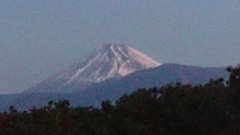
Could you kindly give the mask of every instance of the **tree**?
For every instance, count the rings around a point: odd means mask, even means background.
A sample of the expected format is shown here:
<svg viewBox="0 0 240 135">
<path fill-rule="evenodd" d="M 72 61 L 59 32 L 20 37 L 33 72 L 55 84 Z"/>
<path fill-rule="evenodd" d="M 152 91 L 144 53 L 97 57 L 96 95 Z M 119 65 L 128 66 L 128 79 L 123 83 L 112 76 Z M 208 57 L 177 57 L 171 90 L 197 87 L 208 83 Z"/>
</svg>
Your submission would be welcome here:
<svg viewBox="0 0 240 135">
<path fill-rule="evenodd" d="M 226 70 L 230 72 L 229 82 L 228 82 L 230 86 L 232 86 L 239 89 L 240 87 L 240 65 L 235 68 L 231 67 L 226 68 L 228 69 Z"/>
</svg>

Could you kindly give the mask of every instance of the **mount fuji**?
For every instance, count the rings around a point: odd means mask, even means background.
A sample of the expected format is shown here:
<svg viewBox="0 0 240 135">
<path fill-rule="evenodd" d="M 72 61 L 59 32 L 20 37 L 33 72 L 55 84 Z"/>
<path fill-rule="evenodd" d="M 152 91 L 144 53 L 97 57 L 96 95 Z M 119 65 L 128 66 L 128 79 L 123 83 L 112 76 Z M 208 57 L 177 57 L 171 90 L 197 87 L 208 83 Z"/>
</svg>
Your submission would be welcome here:
<svg viewBox="0 0 240 135">
<path fill-rule="evenodd" d="M 109 44 L 100 47 L 95 50 L 86 57 L 79 61 L 69 66 L 59 73 L 32 87 L 22 93 L 6 95 L 0 94 L 0 111 L 4 111 L 8 110 L 9 106 L 13 106 L 21 110 L 27 110 L 34 106 L 39 107 L 44 106 L 47 102 L 68 99 L 73 106 L 100 106 L 101 102 L 105 100 L 116 101 L 121 96 L 125 94 L 129 94 L 134 91 L 141 88 L 161 87 L 167 84 L 173 84 L 180 81 L 182 84 L 203 85 L 207 83 L 211 79 L 216 79 L 221 78 L 228 79 L 229 74 L 224 67 L 215 68 L 213 67 L 200 67 L 183 65 L 166 63 L 162 64 L 159 63 L 137 50 L 126 45 L 114 44 Z"/>
<path fill-rule="evenodd" d="M 77 91 L 81 91 L 93 84 L 102 82 L 108 79 L 119 78 L 123 77 L 131 73 L 142 70 L 156 67 L 161 65 L 160 63 L 154 60 L 138 50 L 123 44 L 110 44 L 101 46 L 92 52 L 86 57 L 79 61 L 71 65 L 59 73 L 36 85 L 24 92 L 31 93 L 67 93 Z"/>
</svg>

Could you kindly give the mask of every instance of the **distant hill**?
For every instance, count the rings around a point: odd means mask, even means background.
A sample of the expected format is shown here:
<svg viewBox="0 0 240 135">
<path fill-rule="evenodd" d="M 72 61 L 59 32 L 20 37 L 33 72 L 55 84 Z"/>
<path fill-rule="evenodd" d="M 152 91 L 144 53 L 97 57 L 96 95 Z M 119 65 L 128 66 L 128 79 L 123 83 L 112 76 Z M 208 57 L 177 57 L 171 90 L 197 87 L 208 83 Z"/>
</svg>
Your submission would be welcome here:
<svg viewBox="0 0 240 135">
<path fill-rule="evenodd" d="M 107 95 L 109 99 L 114 99 L 125 93 L 129 93 L 141 88 L 161 87 L 168 84 L 175 84 L 176 82 L 180 82 L 183 84 L 190 84 L 194 85 L 205 84 L 211 80 L 212 79 L 216 79 L 223 78 L 227 81 L 229 74 L 225 68 L 207 67 L 202 67 L 190 66 L 175 64 L 164 64 L 160 66 L 155 68 L 144 70 L 130 74 L 122 78 L 116 79 L 110 79 L 100 83 L 91 86 L 84 91 L 89 92 L 91 91 L 97 93 L 98 96 L 103 98 L 104 99 L 105 99 Z"/>
<path fill-rule="evenodd" d="M 163 64 L 161 66 L 132 73 L 124 77 L 120 78 L 109 79 L 92 85 L 82 91 L 67 93 L 40 93 L 36 92 L 7 95 L 0 95 L 0 110 L 6 110 L 12 105 L 19 109 L 28 109 L 34 106 L 42 106 L 47 104 L 47 102 L 52 100 L 55 101 L 62 99 L 68 99 L 72 105 L 79 106 L 91 106 L 89 105 L 99 106 L 102 100 L 109 100 L 114 101 L 124 94 L 128 94 L 140 88 L 144 88 L 159 87 L 163 86 L 167 84 L 173 84 L 177 82 L 180 82 L 184 84 L 191 84 L 195 85 L 207 83 L 210 79 L 214 79 L 223 78 L 228 79 L 229 74 L 224 68 L 204 67 L 189 66 L 176 64 Z"/>
</svg>

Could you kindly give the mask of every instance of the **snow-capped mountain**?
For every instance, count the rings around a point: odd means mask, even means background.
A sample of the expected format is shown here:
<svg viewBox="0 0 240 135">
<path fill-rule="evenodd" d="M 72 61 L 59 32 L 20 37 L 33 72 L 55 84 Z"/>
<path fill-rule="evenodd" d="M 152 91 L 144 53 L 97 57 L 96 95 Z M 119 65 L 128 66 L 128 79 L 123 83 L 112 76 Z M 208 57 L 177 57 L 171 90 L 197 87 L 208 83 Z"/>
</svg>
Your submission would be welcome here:
<svg viewBox="0 0 240 135">
<path fill-rule="evenodd" d="M 104 46 L 101 46 L 88 55 L 87 57 L 79 61 L 68 67 L 58 74 L 40 83 L 25 92 L 35 92 L 39 93 L 46 92 L 53 92 L 51 93 L 61 92 L 66 93 L 79 90 L 82 90 L 86 88 L 90 85 L 94 83 L 98 83 L 106 80 L 112 78 L 120 78 L 134 72 L 159 66 L 161 64 L 139 51 L 126 45 L 118 44 L 109 44 Z"/>
</svg>

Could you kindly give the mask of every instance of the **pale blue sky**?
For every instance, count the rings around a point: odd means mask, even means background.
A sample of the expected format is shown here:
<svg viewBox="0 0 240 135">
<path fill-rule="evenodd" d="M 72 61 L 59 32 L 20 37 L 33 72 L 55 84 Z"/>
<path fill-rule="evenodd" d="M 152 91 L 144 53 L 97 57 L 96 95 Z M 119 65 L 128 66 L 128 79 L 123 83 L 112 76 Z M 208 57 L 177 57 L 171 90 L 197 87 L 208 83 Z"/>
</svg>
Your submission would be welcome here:
<svg viewBox="0 0 240 135">
<path fill-rule="evenodd" d="M 239 63 L 240 53 L 240 0 L 68 0 L 1 0 L 0 7 L 0 93 L 9 93 L 21 91 L 58 72 L 68 65 L 83 57 L 89 52 L 98 46 L 109 43 L 124 43 L 143 51 L 157 60 L 162 63 L 176 63 L 203 66 L 220 66 L 235 65 Z"/>
</svg>

